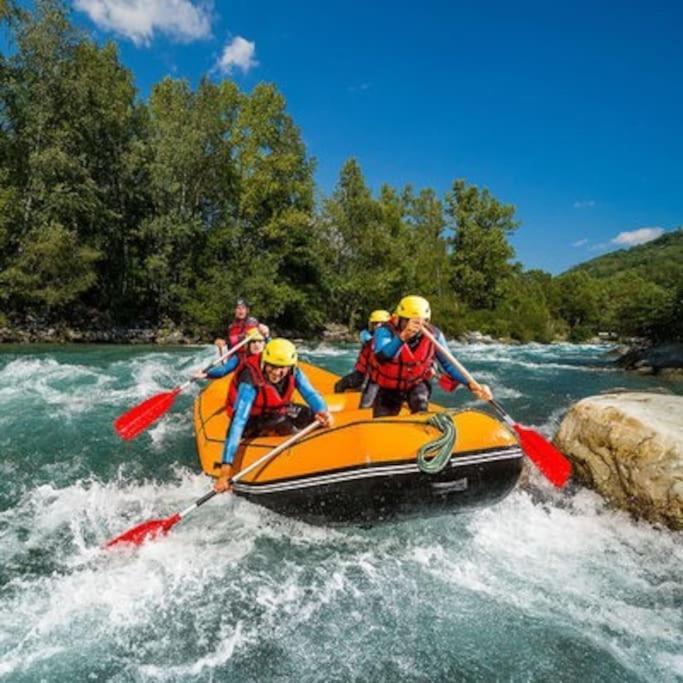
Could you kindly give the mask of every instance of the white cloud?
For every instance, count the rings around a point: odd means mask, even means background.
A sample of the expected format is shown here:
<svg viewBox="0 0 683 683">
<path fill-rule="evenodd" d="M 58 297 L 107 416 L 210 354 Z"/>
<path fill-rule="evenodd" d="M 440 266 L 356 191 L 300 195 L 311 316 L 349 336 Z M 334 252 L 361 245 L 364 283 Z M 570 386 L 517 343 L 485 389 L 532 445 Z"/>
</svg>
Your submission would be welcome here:
<svg viewBox="0 0 683 683">
<path fill-rule="evenodd" d="M 352 93 L 359 92 L 363 92 L 369 90 L 372 86 L 372 82 L 363 82 L 357 85 L 352 85 L 348 86 L 347 90 Z"/>
<path fill-rule="evenodd" d="M 74 0 L 75 8 L 87 14 L 92 21 L 101 29 L 111 31 L 127 38 L 137 45 L 149 44 L 156 33 L 161 33 L 181 42 L 186 42 L 209 37 L 211 33 L 211 17 L 212 3 L 202 0 L 196 4 L 191 0 Z"/>
<path fill-rule="evenodd" d="M 589 240 L 586 238 L 577 241 L 573 243 L 572 244 L 573 247 L 579 247 L 583 246 L 587 244 Z"/>
<path fill-rule="evenodd" d="M 664 233 L 664 229 L 660 227 L 646 227 L 627 232 L 622 232 L 618 234 L 616 238 L 612 239 L 610 243 L 625 246 L 633 246 L 646 243 L 655 239 Z"/>
<path fill-rule="evenodd" d="M 574 202 L 573 207 L 576 209 L 591 208 L 597 205 L 594 200 L 578 200 Z"/>
<path fill-rule="evenodd" d="M 231 42 L 224 47 L 223 53 L 217 62 L 215 68 L 222 73 L 229 74 L 236 68 L 240 69 L 243 73 L 247 73 L 251 68 L 258 66 L 258 61 L 254 59 L 255 51 L 255 42 L 251 42 L 240 36 L 236 36 Z"/>
</svg>

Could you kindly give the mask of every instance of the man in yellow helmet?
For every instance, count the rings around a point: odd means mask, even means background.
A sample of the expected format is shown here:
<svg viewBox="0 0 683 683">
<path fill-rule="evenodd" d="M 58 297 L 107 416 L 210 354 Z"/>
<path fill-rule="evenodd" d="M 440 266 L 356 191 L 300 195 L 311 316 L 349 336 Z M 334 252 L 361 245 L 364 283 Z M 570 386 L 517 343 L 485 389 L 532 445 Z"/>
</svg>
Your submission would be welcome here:
<svg viewBox="0 0 683 683">
<path fill-rule="evenodd" d="M 380 387 L 373 408 L 373 416 L 378 417 L 399 414 L 403 402 L 407 402 L 411 412 L 427 411 L 431 390 L 431 379 L 434 375 L 434 360 L 438 362 L 445 374 L 457 382 L 465 385 L 481 400 L 490 400 L 492 396 L 489 387 L 473 382 L 469 384 L 461 374 L 422 332 L 423 326 L 427 327 L 433 336 L 445 347 L 446 341 L 441 331 L 429 324 L 431 313 L 429 302 L 421 296 L 406 296 L 401 300 L 391 321 L 378 329 L 375 333 L 373 343 L 373 367 L 371 373 L 372 378 Z"/>
<path fill-rule="evenodd" d="M 372 341 L 374 333 L 377 327 L 390 321 L 392 315 L 386 310 L 377 309 L 370 314 L 367 328 L 360 333 L 361 349 L 352 372 L 339 379 L 334 387 L 335 393 L 342 393 L 349 389 L 353 390 L 362 389 L 362 394 L 359 407 L 364 408 L 370 407 L 373 403 L 377 394 L 378 386 L 369 376 L 371 368 Z"/>
<path fill-rule="evenodd" d="M 214 487 L 219 493 L 230 488 L 229 481 L 233 474 L 232 464 L 241 439 L 262 434 L 290 434 L 317 420 L 324 426 L 331 426 L 332 418 L 323 399 L 313 387 L 301 369 L 297 368 L 297 352 L 294 344 L 285 339 L 277 338 L 267 342 L 262 354 L 246 356 L 236 371 L 228 393 L 227 410 L 231 420 L 224 448 L 220 475 Z M 292 400 L 295 389 L 299 391 L 308 406 L 292 404 Z"/>
</svg>

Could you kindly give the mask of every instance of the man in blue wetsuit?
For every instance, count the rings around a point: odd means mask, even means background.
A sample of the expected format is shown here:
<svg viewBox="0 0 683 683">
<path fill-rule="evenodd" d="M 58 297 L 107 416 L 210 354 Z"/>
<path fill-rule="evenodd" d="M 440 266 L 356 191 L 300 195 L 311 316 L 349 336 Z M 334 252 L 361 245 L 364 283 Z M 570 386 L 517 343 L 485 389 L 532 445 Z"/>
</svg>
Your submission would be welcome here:
<svg viewBox="0 0 683 683">
<path fill-rule="evenodd" d="M 380 386 L 373 408 L 373 418 L 398 414 L 405 401 L 413 413 L 427 410 L 431 393 L 431 379 L 434 375 L 434 360 L 438 362 L 445 374 L 457 382 L 465 385 L 480 399 L 489 401 L 492 396 L 489 387 L 473 381 L 469 385 L 459 372 L 422 332 L 423 326 L 427 326 L 433 336 L 445 347 L 446 341 L 441 331 L 429 324 L 431 312 L 428 300 L 418 296 L 406 296 L 401 300 L 391 321 L 375 330 L 370 378 Z"/>
<path fill-rule="evenodd" d="M 197 371 L 193 376 L 194 379 L 216 379 L 221 378 L 235 371 L 242 361 L 247 357 L 254 355 L 258 356 L 263 352 L 266 340 L 258 327 L 248 329 L 246 334 L 251 339 L 244 349 L 244 354 L 235 353 L 220 364 L 211 368 L 207 371 L 201 370 Z M 225 346 L 222 351 L 225 352 Z"/>
<path fill-rule="evenodd" d="M 232 464 L 242 438 L 265 434 L 285 435 L 298 431 L 315 420 L 328 427 L 332 425 L 332 418 L 323 399 L 313 387 L 301 369 L 297 368 L 297 352 L 293 344 L 285 339 L 272 339 L 266 345 L 261 355 L 250 355 L 243 360 L 234 377 L 229 390 L 227 408 L 231 420 L 223 451 L 221 471 L 214 487 L 218 493 L 230 489 L 230 479 L 234 474 Z M 297 389 L 306 402 L 307 406 L 292 404 L 292 398 Z"/>
</svg>

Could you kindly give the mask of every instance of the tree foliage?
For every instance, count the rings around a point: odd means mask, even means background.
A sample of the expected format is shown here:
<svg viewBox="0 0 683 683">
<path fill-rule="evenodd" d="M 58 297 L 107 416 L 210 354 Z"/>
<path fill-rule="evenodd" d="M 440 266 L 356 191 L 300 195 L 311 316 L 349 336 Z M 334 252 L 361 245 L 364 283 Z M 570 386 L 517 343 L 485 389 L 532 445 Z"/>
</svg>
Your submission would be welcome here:
<svg viewBox="0 0 683 683">
<path fill-rule="evenodd" d="M 381 307 L 391 310 L 405 293 L 419 293 L 431 300 L 434 320 L 450 334 L 472 329 L 526 341 L 548 341 L 561 334 L 578 340 L 600 331 L 665 338 L 681 334 L 681 231 L 642 247 L 604 257 L 556 278 L 515 265 L 509 238 L 519 225 L 512 205 L 501 202 L 488 191 L 456 178 L 444 197 L 427 188 L 381 186 L 376 193 L 368 184 L 356 159 L 345 161 L 332 194 L 317 203 L 313 160 L 277 86 L 263 82 L 246 94 L 231 81 L 204 79 L 194 88 L 185 80 L 166 78 L 154 86 L 147 101 L 141 101 L 114 44 L 98 45 L 71 25 L 66 5 L 56 0 L 37 0 L 29 13 L 10 0 L 0 1 L 0 24 L 14 50 L 0 59 L 0 318 L 17 321 L 36 314 L 48 321 L 159 325 L 171 322 L 194 333 L 220 333 L 237 294 L 253 300 L 255 313 L 283 330 L 310 334 L 330 320 L 361 328 L 369 311 Z"/>
</svg>

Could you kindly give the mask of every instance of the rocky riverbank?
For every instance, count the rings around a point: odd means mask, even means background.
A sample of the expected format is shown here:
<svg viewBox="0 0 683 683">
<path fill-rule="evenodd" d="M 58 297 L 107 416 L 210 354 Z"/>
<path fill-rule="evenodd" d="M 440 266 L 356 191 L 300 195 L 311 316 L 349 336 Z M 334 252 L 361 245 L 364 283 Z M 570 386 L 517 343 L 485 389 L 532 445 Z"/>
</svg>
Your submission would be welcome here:
<svg viewBox="0 0 683 683">
<path fill-rule="evenodd" d="M 96 323 L 87 328 L 45 323 L 35 320 L 19 326 L 9 325 L 0 325 L 0 344 L 49 343 L 62 344 L 73 343 L 120 344 L 181 345 L 207 343 L 211 341 L 198 335 L 190 335 L 170 324 L 157 328 L 149 326 L 129 327 L 108 326 Z M 358 333 L 349 329 L 346 325 L 335 323 L 327 323 L 318 337 L 320 341 L 330 343 L 358 343 Z M 496 343 L 519 344 L 516 340 L 505 338 L 498 339 L 477 331 L 465 332 L 456 338 L 457 342 L 463 344 L 492 344 Z M 277 330 L 278 334 L 294 339 L 300 338 L 300 333 L 286 330 Z"/>
<path fill-rule="evenodd" d="M 25 325 L 20 328 L 5 326 L 0 328 L 0 344 L 50 343 L 61 344 L 76 343 L 109 344 L 140 344 L 183 345 L 201 343 L 201 337 L 186 335 L 180 330 L 171 326 L 158 328 L 142 327 L 129 328 L 125 327 L 105 327 L 95 325 L 87 329 L 74 328 L 63 325 L 36 324 Z"/>
<path fill-rule="evenodd" d="M 683 380 L 683 343 L 673 343 L 654 345 L 643 343 L 625 349 L 615 362 L 619 367 L 645 375 L 658 375 L 665 379 Z"/>
<path fill-rule="evenodd" d="M 600 493 L 613 504 L 653 523 L 661 523 L 678 530 L 683 529 L 683 397 L 640 392 L 630 392 L 591 396 L 573 405 L 566 415 L 555 438 L 558 447 L 572 460 L 577 478 Z"/>
</svg>

